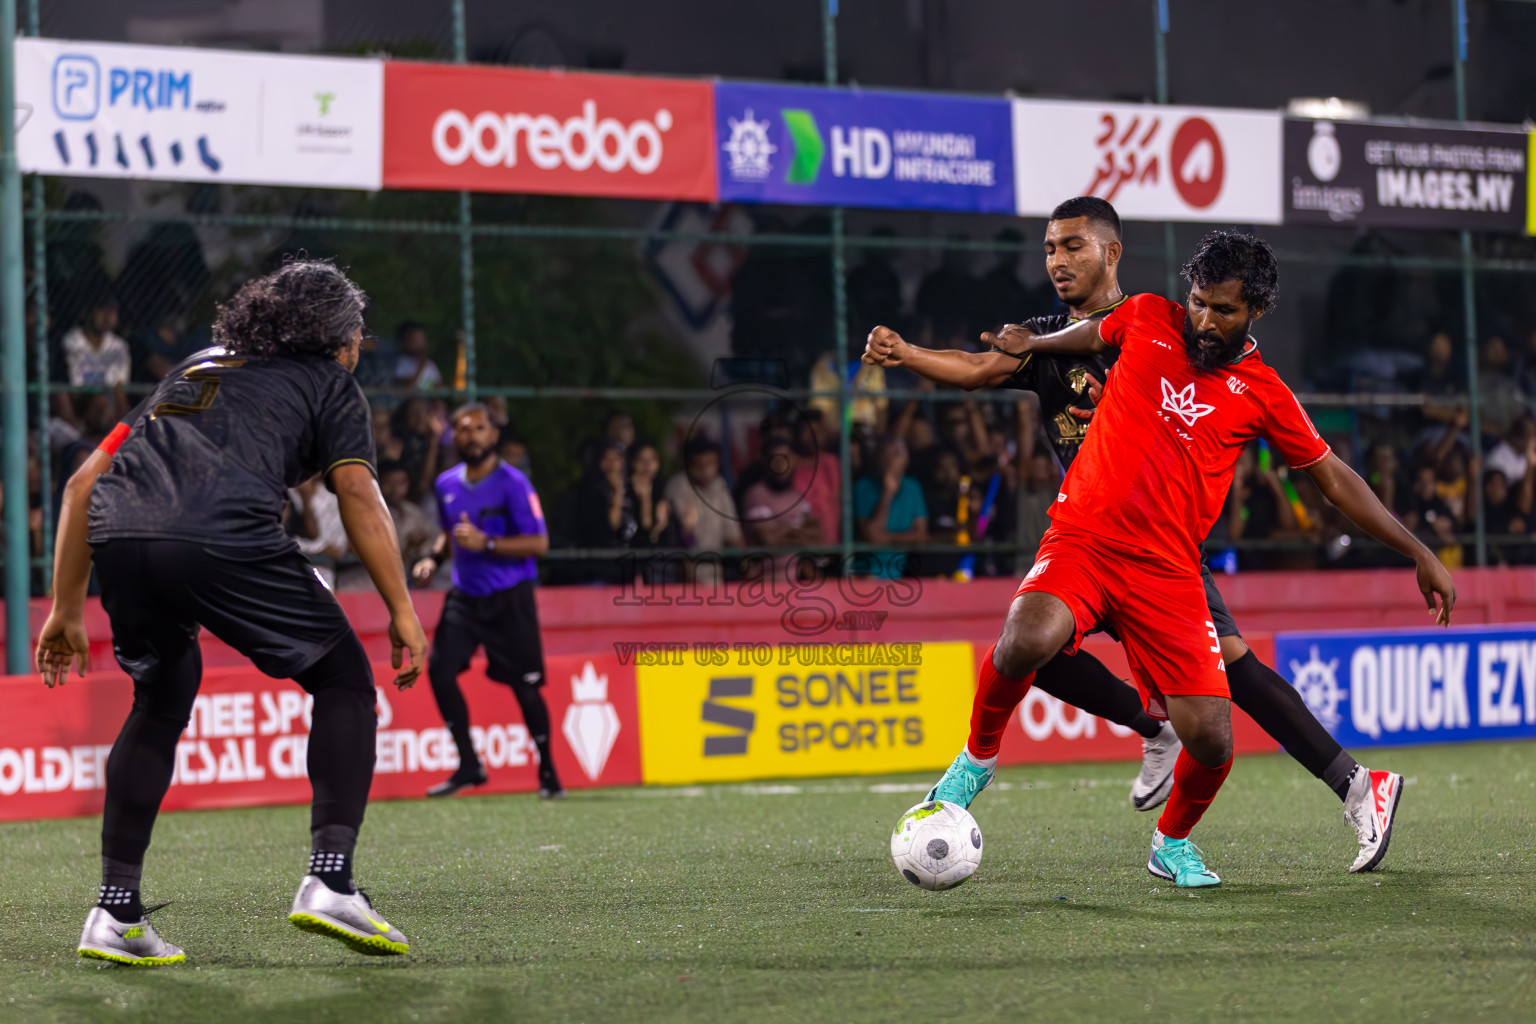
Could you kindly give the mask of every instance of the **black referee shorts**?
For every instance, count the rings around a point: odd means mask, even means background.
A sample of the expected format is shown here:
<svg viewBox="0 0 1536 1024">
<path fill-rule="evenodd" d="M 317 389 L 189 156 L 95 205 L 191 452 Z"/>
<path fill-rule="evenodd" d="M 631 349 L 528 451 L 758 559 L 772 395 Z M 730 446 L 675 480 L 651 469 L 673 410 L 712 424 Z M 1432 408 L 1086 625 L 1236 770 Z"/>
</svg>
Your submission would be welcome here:
<svg viewBox="0 0 1536 1024">
<path fill-rule="evenodd" d="M 94 545 L 92 555 L 100 583 L 103 606 L 110 618 L 117 661 L 135 681 L 153 677 L 158 666 L 179 656 L 188 644 L 195 644 L 199 624 L 251 660 L 260 671 L 273 678 L 291 678 L 313 665 L 350 633 L 351 627 L 338 602 L 300 552 L 215 547 L 193 542 L 144 539 L 114 539 Z"/>
<path fill-rule="evenodd" d="M 491 679 L 508 685 L 538 687 L 546 681 L 533 580 L 528 580 L 483 597 L 470 595 L 457 588 L 451 589 L 446 596 L 440 621 L 433 637 L 428 671 L 435 675 L 445 673 L 456 677 L 467 669 L 476 649 L 483 646 L 489 662 L 487 674 Z"/>
<path fill-rule="evenodd" d="M 1215 583 L 1213 575 L 1208 565 L 1202 561 L 1201 566 L 1202 580 L 1213 625 L 1219 637 L 1230 636 L 1241 637 L 1239 629 Z"/>
</svg>

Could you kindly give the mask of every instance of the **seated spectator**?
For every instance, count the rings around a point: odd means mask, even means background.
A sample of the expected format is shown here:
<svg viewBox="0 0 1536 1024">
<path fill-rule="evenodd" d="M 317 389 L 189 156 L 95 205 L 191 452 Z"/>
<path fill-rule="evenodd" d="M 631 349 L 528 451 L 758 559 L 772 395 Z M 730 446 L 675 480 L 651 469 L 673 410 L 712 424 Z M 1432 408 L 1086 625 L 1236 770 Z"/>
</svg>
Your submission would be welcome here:
<svg viewBox="0 0 1536 1024">
<path fill-rule="evenodd" d="M 380 488 L 396 529 L 403 558 L 403 565 L 408 569 L 432 552 L 440 531 L 437 525 L 418 504 L 410 499 L 411 478 L 404 465 L 398 462 L 381 462 L 379 468 Z"/>
<path fill-rule="evenodd" d="M 794 474 L 798 463 L 791 440 L 783 433 L 774 433 L 764 440 L 761 478 L 742 493 L 740 508 L 748 540 L 753 544 L 772 548 L 817 545 L 822 535 L 821 527 L 804 492 L 794 486 Z"/>
<path fill-rule="evenodd" d="M 400 463 L 404 456 L 405 445 L 393 428 L 391 410 L 376 406 L 371 411 L 372 425 L 377 457 L 381 465 L 388 463 Z M 404 467 L 409 472 L 410 467 Z"/>
<path fill-rule="evenodd" d="M 870 544 L 923 543 L 928 539 L 927 520 L 928 514 L 922 491 L 915 479 L 907 475 L 908 453 L 905 441 L 891 436 L 880 443 L 875 452 L 875 477 L 862 477 L 854 487 L 854 512 L 860 539 Z M 906 567 L 906 553 L 894 551 L 882 551 L 859 563 L 861 568 L 867 567 L 869 574 L 889 578 L 901 577 Z"/>
<path fill-rule="evenodd" d="M 1438 331 L 1428 341 L 1424 368 L 1407 382 L 1410 390 L 1441 398 L 1464 395 L 1466 388 L 1459 360 L 1455 359 L 1455 351 L 1450 335 L 1444 331 Z M 1425 439 L 1438 440 L 1445 428 L 1456 421 L 1458 411 L 1465 408 L 1449 404 L 1428 403 L 1421 408 L 1420 415 Z"/>
<path fill-rule="evenodd" d="M 952 449 L 939 448 L 932 459 L 932 467 L 926 482 L 919 478 L 929 519 L 928 538 L 931 543 L 956 544 L 962 527 L 969 527 L 969 522 L 961 523 L 962 469 L 959 456 Z M 923 575 L 950 576 L 958 568 L 961 555 L 929 553 L 922 556 Z M 972 510 L 967 507 L 967 520 Z"/>
<path fill-rule="evenodd" d="M 127 342 L 115 333 L 119 320 L 117 300 L 109 293 L 97 301 L 86 313 L 80 324 L 66 332 L 61 341 L 67 381 L 71 386 L 107 388 L 111 390 L 115 417 L 120 418 L 128 413 L 129 407 L 122 387 L 129 382 L 131 373 L 131 354 Z M 55 395 L 55 415 L 78 432 L 82 426 L 69 394 Z"/>
<path fill-rule="evenodd" d="M 1379 443 L 1372 446 L 1368 459 L 1368 469 L 1365 477 L 1372 490 L 1384 506 L 1395 514 L 1399 511 L 1399 484 L 1400 466 L 1396 449 L 1391 444 Z"/>
<path fill-rule="evenodd" d="M 636 441 L 636 430 L 633 418 L 630 413 L 620 410 L 611 410 L 606 416 L 603 423 L 601 440 L 605 442 L 617 442 L 626 452 Z"/>
<path fill-rule="evenodd" d="M 394 339 L 380 338 L 365 330 L 359 349 L 359 358 L 354 373 L 360 384 L 366 388 L 385 388 L 395 386 L 399 365 L 399 349 Z"/>
<path fill-rule="evenodd" d="M 439 403 L 423 398 L 412 398 L 402 403 L 397 409 L 392 420 L 392 431 L 402 440 L 403 448 L 398 460 L 404 463 L 412 479 L 412 499 L 417 500 L 430 493 L 443 463 L 442 449 L 448 430 L 448 420 Z"/>
<path fill-rule="evenodd" d="M 624 445 L 611 441 L 600 446 L 579 490 L 576 537 L 578 547 L 602 549 L 628 546 L 638 528 L 632 509 L 626 500 L 628 493 L 625 476 Z"/>
<path fill-rule="evenodd" d="M 334 588 L 336 581 L 336 566 L 349 553 L 349 541 L 342 521 L 336 496 L 320 482 L 317 475 L 289 490 L 288 495 L 294 517 L 293 530 L 300 551 L 314 563 L 328 585 Z"/>
<path fill-rule="evenodd" d="M 797 462 L 792 485 L 806 496 L 820 529 L 819 544 L 834 545 L 841 540 L 841 464 L 837 454 L 828 450 L 823 439 L 823 416 L 820 410 L 812 409 L 794 423 L 796 431 L 793 444 Z"/>
<path fill-rule="evenodd" d="M 133 354 L 133 376 L 135 380 L 150 383 L 159 382 L 178 364 L 205 346 L 200 344 L 200 340 L 187 332 L 185 314 L 174 304 L 169 304 L 160 314 L 153 326 L 137 330 L 130 339 L 130 348 Z"/>
<path fill-rule="evenodd" d="M 1441 562 L 1448 568 L 1460 568 L 1463 562 L 1461 547 L 1455 540 L 1458 524 L 1457 518 L 1439 492 L 1437 474 L 1434 465 L 1420 465 L 1415 473 L 1412 492 L 1402 522 L 1434 551 Z"/>
<path fill-rule="evenodd" d="M 1531 550 L 1529 545 L 1496 540 L 1502 537 L 1528 534 L 1532 507 L 1533 483 L 1536 479 L 1536 468 L 1526 475 L 1519 486 L 1512 491 L 1502 471 L 1490 468 L 1483 475 L 1482 499 L 1484 503 L 1485 531 L 1488 538 L 1488 557 L 1492 564 L 1524 564 L 1530 560 Z"/>
<path fill-rule="evenodd" d="M 1529 416 L 1523 415 L 1515 417 L 1503 438 L 1485 455 L 1485 468 L 1500 470 L 1508 482 L 1517 483 L 1525 477 L 1529 467 L 1536 458 L 1536 425 Z"/>
<path fill-rule="evenodd" d="M 1485 340 L 1481 349 L 1478 384 L 1479 394 L 1480 430 L 1486 436 L 1501 438 L 1507 434 L 1513 421 L 1521 412 L 1522 404 L 1515 377 L 1512 359 L 1504 338 L 1494 334 Z"/>
<path fill-rule="evenodd" d="M 420 324 L 408 321 L 398 327 L 396 339 L 399 353 L 396 359 L 394 381 L 396 387 L 419 390 L 440 388 L 443 384 L 443 378 L 438 367 L 428 354 L 429 340 L 425 328 Z"/>
<path fill-rule="evenodd" d="M 721 473 L 721 448 L 711 438 L 700 435 L 690 438 L 684 450 L 684 471 L 674 474 L 666 484 L 664 496 L 675 511 L 680 545 L 696 551 L 715 552 L 725 548 L 740 548 L 743 543 L 742 529 L 735 502 Z M 699 583 L 714 584 L 721 580 L 721 566 L 705 560 L 692 562 L 693 578 Z"/>
<path fill-rule="evenodd" d="M 525 442 L 511 432 L 509 428 L 502 428 L 497 445 L 498 456 L 505 462 L 515 467 L 526 476 L 532 477 L 531 455 Z"/>
<path fill-rule="evenodd" d="M 1037 447 L 1024 468 L 1024 477 L 1019 492 L 1016 514 L 1019 520 L 1016 526 L 1020 545 L 1028 552 L 1026 565 L 1033 562 L 1033 556 L 1050 524 L 1050 511 L 1055 502 L 1060 485 L 1056 461 L 1048 450 Z"/>
<path fill-rule="evenodd" d="M 632 547 L 675 547 L 675 533 L 672 528 L 670 503 L 660 494 L 656 483 L 660 468 L 660 458 L 658 448 L 650 442 L 640 442 L 630 448 L 628 454 L 627 498 L 636 526 L 631 542 Z"/>
</svg>

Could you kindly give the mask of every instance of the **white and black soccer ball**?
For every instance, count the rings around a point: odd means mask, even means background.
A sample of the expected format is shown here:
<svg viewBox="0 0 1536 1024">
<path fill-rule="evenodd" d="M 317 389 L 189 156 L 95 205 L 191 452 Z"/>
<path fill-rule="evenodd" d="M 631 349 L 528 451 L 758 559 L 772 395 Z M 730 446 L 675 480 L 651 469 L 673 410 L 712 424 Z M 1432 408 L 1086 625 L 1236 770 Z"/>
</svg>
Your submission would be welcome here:
<svg viewBox="0 0 1536 1024">
<path fill-rule="evenodd" d="M 899 820 L 891 836 L 891 853 L 896 869 L 909 882 L 929 891 L 941 891 L 960 885 L 978 869 L 982 854 L 982 836 L 975 820 L 966 809 L 956 804 L 939 801 L 926 801 L 909 809 Z"/>
</svg>

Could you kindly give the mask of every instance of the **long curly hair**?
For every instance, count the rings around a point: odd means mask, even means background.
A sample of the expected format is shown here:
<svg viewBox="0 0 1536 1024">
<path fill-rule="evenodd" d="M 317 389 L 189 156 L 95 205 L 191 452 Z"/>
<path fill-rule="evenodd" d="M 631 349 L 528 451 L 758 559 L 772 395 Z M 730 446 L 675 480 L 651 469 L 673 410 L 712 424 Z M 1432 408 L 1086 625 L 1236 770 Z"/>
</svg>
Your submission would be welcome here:
<svg viewBox="0 0 1536 1024">
<path fill-rule="evenodd" d="M 279 357 L 303 359 L 335 359 L 363 327 L 367 295 L 330 261 L 294 257 L 271 274 L 246 282 L 228 303 L 220 305 L 213 326 L 213 340 L 230 351 L 260 359 Z"/>
</svg>

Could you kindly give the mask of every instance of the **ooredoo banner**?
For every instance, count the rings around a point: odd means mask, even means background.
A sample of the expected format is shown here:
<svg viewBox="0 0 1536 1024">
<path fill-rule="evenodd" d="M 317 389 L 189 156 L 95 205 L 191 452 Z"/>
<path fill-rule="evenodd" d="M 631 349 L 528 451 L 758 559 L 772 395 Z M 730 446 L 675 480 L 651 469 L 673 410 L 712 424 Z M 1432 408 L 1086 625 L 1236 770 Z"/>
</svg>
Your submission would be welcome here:
<svg viewBox="0 0 1536 1024">
<path fill-rule="evenodd" d="M 715 199 L 713 88 L 709 82 L 467 66 L 389 62 L 384 71 L 385 113 L 383 174 L 385 187 L 407 189 L 459 189 L 492 192 L 544 193 L 708 201 Z"/>
<path fill-rule="evenodd" d="M 1521 232 L 1526 224 L 1527 142 L 1523 133 L 1315 120 L 1288 120 L 1285 124 L 1285 218 L 1288 223 Z"/>
<path fill-rule="evenodd" d="M 1223 109 L 1062 101 L 1013 100 L 1013 140 L 1018 214 L 1044 217 L 1064 199 L 1093 194 L 1112 202 L 1123 219 L 1275 224 L 1281 222 L 1281 117 L 1275 113 Z"/>
<path fill-rule="evenodd" d="M 375 189 L 381 188 L 383 64 L 375 60 L 276 55 L 29 38 L 16 41 L 17 149 L 22 171 L 64 175 Z"/>
<path fill-rule="evenodd" d="M 269 678 L 249 668 L 209 669 L 177 751 L 175 773 L 164 807 L 178 809 L 308 802 L 311 796 L 306 770 L 312 702 L 294 683 Z M 0 678 L 0 697 L 8 711 L 0 720 L 0 820 L 19 820 L 99 813 L 102 806 L 107 757 L 131 702 L 131 683 L 117 672 L 98 671 L 49 692 L 35 677 Z M 641 780 L 634 672 L 609 655 L 547 657 L 545 696 L 550 708 L 553 756 L 564 786 L 581 787 L 633 784 Z M 373 799 L 416 797 L 457 768 L 458 755 L 425 681 L 402 693 L 388 683 L 393 670 L 375 665 L 378 723 Z M 478 792 L 517 792 L 537 789 L 537 752 L 510 689 L 487 679 L 479 662 L 461 679 L 474 721 L 472 736 L 491 781 Z"/>
<path fill-rule="evenodd" d="M 723 83 L 714 87 L 720 199 L 728 201 L 1013 213 L 1013 161 L 1007 100 L 873 92 L 846 89 Z"/>
<path fill-rule="evenodd" d="M 1290 679 L 1318 720 L 1345 746 L 1392 745 L 1536 737 L 1536 626 L 1350 632 L 1280 633 L 1275 637 L 1277 669 Z"/>
</svg>

